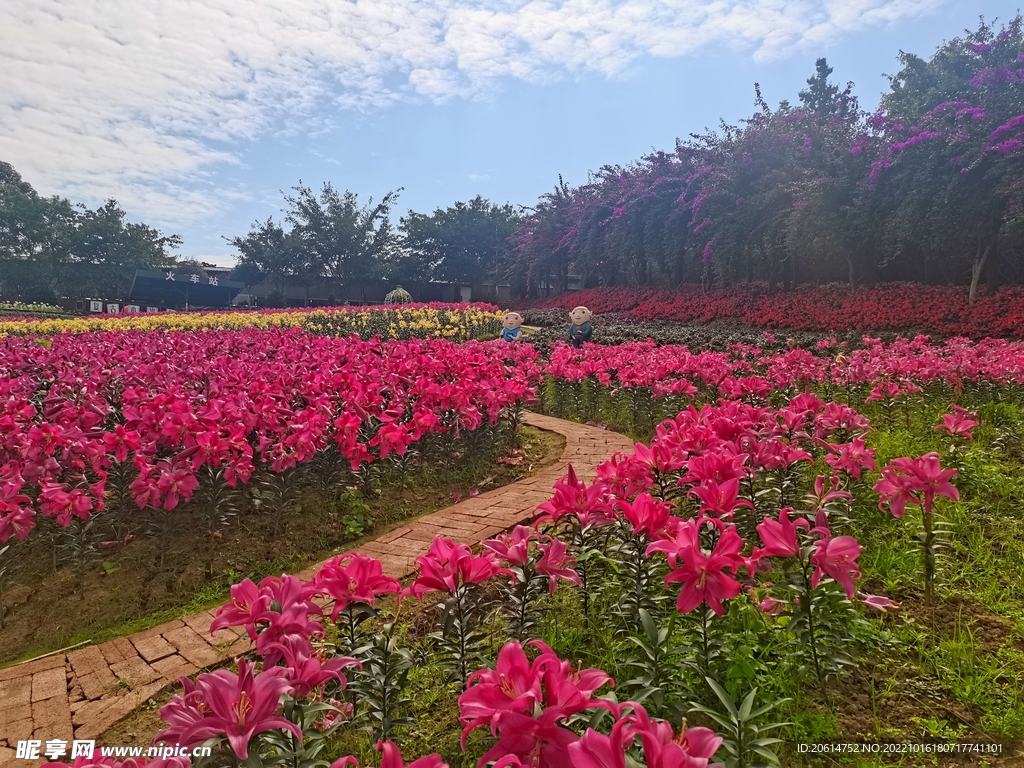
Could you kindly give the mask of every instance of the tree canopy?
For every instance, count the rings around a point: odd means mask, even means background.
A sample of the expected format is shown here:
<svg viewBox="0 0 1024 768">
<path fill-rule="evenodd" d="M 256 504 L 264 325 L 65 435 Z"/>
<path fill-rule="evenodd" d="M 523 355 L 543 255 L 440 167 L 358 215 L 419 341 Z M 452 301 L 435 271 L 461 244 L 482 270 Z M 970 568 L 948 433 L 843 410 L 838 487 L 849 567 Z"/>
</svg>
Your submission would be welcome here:
<svg viewBox="0 0 1024 768">
<path fill-rule="evenodd" d="M 170 251 L 181 243 L 177 235 L 166 236 L 148 225 L 126 221 L 126 213 L 114 199 L 93 210 L 56 196 L 47 198 L 39 195 L 10 164 L 0 161 L 0 293 L 17 295 L 31 301 L 52 301 L 58 297 L 123 296 L 128 293 L 135 270 L 156 268 L 175 263 Z"/>
<path fill-rule="evenodd" d="M 406 270 L 415 265 L 415 276 L 447 282 L 477 283 L 494 274 L 500 262 L 507 258 L 509 238 L 520 219 L 513 206 L 493 204 L 479 195 L 467 202 L 458 202 L 444 209 L 438 208 L 430 216 L 412 211 L 400 220 L 401 253 L 397 255 Z"/>
<path fill-rule="evenodd" d="M 785 100 L 773 109 L 763 100 L 755 83 L 756 112 L 734 124 L 722 122 L 717 130 L 678 140 L 673 151 L 652 153 L 627 166 L 605 166 L 576 188 L 561 181 L 553 193 L 545 193 L 515 232 L 506 274 L 528 294 L 562 286 L 569 264 L 591 285 L 640 284 L 676 285 L 685 281 L 726 286 L 741 280 L 761 280 L 787 287 L 797 282 L 846 280 L 853 286 L 883 278 L 970 283 L 972 298 L 983 275 L 991 288 L 1002 278 L 1023 278 L 1021 193 L 1024 182 L 1024 41 L 1020 16 L 999 29 L 985 23 L 942 45 L 929 60 L 900 52 L 899 69 L 875 113 L 861 111 L 849 83 L 843 88 L 830 80 L 833 70 L 822 57 L 794 105 Z"/>
<path fill-rule="evenodd" d="M 477 283 L 492 278 L 509 253 L 508 241 L 520 218 L 511 204 L 497 205 L 479 196 L 427 214 L 409 211 L 394 231 L 389 219 L 399 192 L 391 192 L 375 205 L 372 200 L 360 208 L 357 195 L 351 192 L 339 193 L 327 182 L 318 195 L 300 183 L 287 199 L 284 220 L 287 230 L 272 219 L 254 224 L 247 235 L 230 240 L 240 253 L 234 276 L 250 284 L 269 279 L 278 282 L 283 291 L 285 285 L 309 285 L 313 280 L 326 279 L 345 284 L 381 279 L 403 282 L 430 281 Z"/>
<path fill-rule="evenodd" d="M 394 234 L 389 217 L 400 190 L 388 193 L 375 205 L 372 200 L 360 208 L 357 194 L 347 191 L 339 193 L 329 181 L 318 192 L 300 183 L 293 188 L 294 194 L 286 197 L 285 223 L 290 226 L 287 231 L 272 219 L 254 224 L 247 235 L 234 237 L 229 241 L 240 252 L 234 276 L 250 284 L 267 279 L 279 281 L 283 289 L 285 282 L 308 286 L 314 279 L 327 278 L 346 284 L 380 277 L 386 258 L 394 244 Z"/>
</svg>

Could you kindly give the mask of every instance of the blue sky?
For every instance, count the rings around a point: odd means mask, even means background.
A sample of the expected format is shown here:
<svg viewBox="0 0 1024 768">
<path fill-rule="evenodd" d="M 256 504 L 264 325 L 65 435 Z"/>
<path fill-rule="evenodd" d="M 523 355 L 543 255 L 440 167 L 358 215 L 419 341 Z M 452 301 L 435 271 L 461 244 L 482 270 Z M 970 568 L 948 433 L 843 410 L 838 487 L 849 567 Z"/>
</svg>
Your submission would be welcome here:
<svg viewBox="0 0 1024 768">
<path fill-rule="evenodd" d="M 874 107 L 901 49 L 925 55 L 984 16 L 1009 20 L 1017 10 L 1014 2 L 895 0 L 254 0 L 112 0 L 99 4 L 63 0 L 27 0 L 0 6 L 0 159 L 11 163 L 43 194 L 60 194 L 91 205 L 115 196 L 131 216 L 184 236 L 180 255 L 230 265 L 232 250 L 223 237 L 246 233 L 253 221 L 281 217 L 282 194 L 300 180 L 316 188 L 326 180 L 367 200 L 403 186 L 394 220 L 410 209 L 425 212 L 480 194 L 496 202 L 531 204 L 562 176 L 574 185 L 605 163 L 627 163 L 653 148 L 671 149 L 675 138 L 751 113 L 755 80 L 770 103 L 795 98 L 819 56 L 827 56 L 837 82 L 854 81 L 863 105 Z"/>
</svg>

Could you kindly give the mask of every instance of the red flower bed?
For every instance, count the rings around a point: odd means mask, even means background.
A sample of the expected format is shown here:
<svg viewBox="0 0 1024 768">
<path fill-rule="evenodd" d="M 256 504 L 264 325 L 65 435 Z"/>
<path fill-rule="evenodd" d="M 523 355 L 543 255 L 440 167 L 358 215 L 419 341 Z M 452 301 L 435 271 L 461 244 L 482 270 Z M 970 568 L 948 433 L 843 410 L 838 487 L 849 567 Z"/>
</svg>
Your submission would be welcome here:
<svg viewBox="0 0 1024 768">
<path fill-rule="evenodd" d="M 667 320 L 696 323 L 723 320 L 760 327 L 837 332 L 848 330 L 869 331 L 899 331 L 912 329 L 947 335 L 959 335 L 977 338 L 988 336 L 1024 337 L 1024 289 L 1016 287 L 1002 289 L 993 294 L 979 295 L 973 307 L 969 306 L 967 289 L 962 287 L 931 286 L 909 283 L 895 283 L 854 290 L 844 286 L 802 287 L 792 291 L 769 293 L 764 284 L 751 284 L 725 290 L 705 292 L 695 285 L 672 290 L 645 288 L 596 288 L 525 302 L 525 307 L 552 307 L 569 309 L 583 304 L 597 314 L 617 312 L 639 320 Z"/>
<path fill-rule="evenodd" d="M 36 524 L 36 511 L 66 528 L 74 517 L 84 520 L 107 505 L 109 472 L 131 476 L 130 494 L 139 508 L 173 509 L 190 499 L 204 475 L 221 470 L 228 486 L 247 483 L 260 466 L 279 474 L 308 462 L 332 444 L 355 473 L 362 464 L 400 455 L 428 434 L 477 430 L 483 423 L 496 424 L 503 409 L 529 399 L 539 372 L 533 347 L 496 342 L 456 344 L 446 340 L 384 341 L 317 337 L 298 329 L 249 330 L 198 333 L 139 331 L 58 334 L 42 343 L 23 337 L 0 338 L 0 543 L 25 538 Z"/>
</svg>

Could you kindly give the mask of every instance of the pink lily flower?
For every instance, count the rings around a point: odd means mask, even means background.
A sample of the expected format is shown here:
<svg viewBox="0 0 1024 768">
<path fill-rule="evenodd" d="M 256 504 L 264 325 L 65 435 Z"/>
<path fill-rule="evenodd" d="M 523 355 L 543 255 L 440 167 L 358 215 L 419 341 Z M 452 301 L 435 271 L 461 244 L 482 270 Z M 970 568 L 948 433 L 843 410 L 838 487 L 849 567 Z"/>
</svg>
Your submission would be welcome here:
<svg viewBox="0 0 1024 768">
<path fill-rule="evenodd" d="M 894 517 L 900 518 L 904 516 L 906 503 L 917 503 L 917 497 L 913 494 L 916 487 L 915 480 L 910 476 L 897 473 L 897 469 L 891 465 L 881 469 L 882 477 L 874 485 L 873 490 L 881 496 L 878 505 L 879 510 L 883 510 L 884 505 L 888 504 L 890 510 Z"/>
<path fill-rule="evenodd" d="M 610 511 L 605 489 L 598 483 L 588 486 L 577 478 L 574 469 L 570 463 L 566 476 L 554 484 L 555 493 L 549 501 L 538 506 L 536 510 L 547 513 L 536 520 L 535 526 L 545 521 L 555 522 L 567 514 L 575 516 L 583 527 L 589 525 L 600 526 L 611 522 L 614 518 Z"/>
<path fill-rule="evenodd" d="M 251 579 L 246 578 L 242 581 L 233 585 L 230 590 L 231 601 L 218 609 L 216 617 L 210 627 L 211 634 L 223 628 L 233 626 L 244 626 L 250 638 L 255 641 L 257 637 L 256 624 L 267 619 L 270 603 L 270 596 L 259 589 Z"/>
<path fill-rule="evenodd" d="M 549 577 L 549 594 L 555 594 L 558 577 L 582 587 L 582 579 L 574 568 L 577 560 L 567 554 L 567 545 L 561 540 L 555 537 L 550 537 L 548 541 L 539 543 L 538 548 L 541 554 L 536 566 L 536 572 L 540 575 Z"/>
<path fill-rule="evenodd" d="M 481 542 L 482 546 L 499 556 L 510 565 L 516 567 L 524 567 L 529 559 L 529 547 L 533 537 L 533 532 L 528 526 L 518 525 L 513 530 L 512 534 L 500 534 L 494 538 Z"/>
<path fill-rule="evenodd" d="M 856 560 L 863 550 L 854 537 L 846 536 L 831 538 L 827 529 L 814 528 L 823 535 L 815 544 L 815 549 L 810 558 L 816 569 L 811 579 L 812 587 L 817 587 L 822 577 L 827 575 L 842 586 L 848 598 L 852 600 L 857 591 L 853 581 L 861 576 Z"/>
<path fill-rule="evenodd" d="M 688 494 L 696 497 L 702 501 L 700 513 L 731 520 L 737 508 L 742 507 L 754 510 L 754 505 L 748 500 L 739 498 L 740 482 L 736 477 L 721 483 L 711 480 L 706 480 L 691 489 Z"/>
<path fill-rule="evenodd" d="M 636 738 L 640 738 L 643 746 L 645 765 L 649 768 L 705 768 L 724 740 L 710 729 L 701 727 L 688 729 L 676 736 L 668 722 L 651 720 L 642 706 L 634 703 L 627 703 L 635 711 L 615 723 L 609 737 L 589 729 L 580 740 L 569 747 L 568 751 L 573 768 L 626 768 L 625 754 Z"/>
<path fill-rule="evenodd" d="M 845 472 L 855 479 L 859 479 L 864 470 L 872 471 L 876 470 L 875 449 L 865 447 L 865 440 L 864 436 L 857 436 L 849 443 L 834 445 L 822 440 L 821 442 L 829 453 L 825 458 L 825 462 L 836 469 Z"/>
<path fill-rule="evenodd" d="M 620 720 L 613 726 L 611 735 L 606 735 L 588 728 L 580 740 L 570 745 L 568 751 L 571 762 L 572 768 L 627 768 L 625 757 L 626 744 L 623 732 L 624 722 Z"/>
<path fill-rule="evenodd" d="M 492 727 L 497 741 L 478 761 L 477 768 L 481 768 L 494 760 L 513 755 L 523 764 L 535 768 L 554 768 L 570 765 L 568 747 L 580 738 L 571 730 L 558 724 L 561 714 L 556 710 L 544 710 L 537 719 L 518 712 L 508 712 L 498 715 Z"/>
<path fill-rule="evenodd" d="M 405 763 L 396 745 L 392 742 L 377 742 L 376 747 L 377 751 L 382 753 L 380 768 L 449 768 L 448 764 L 443 762 L 439 754 L 434 754 L 420 758 L 408 764 Z M 359 768 L 358 761 L 355 757 L 347 756 L 331 763 L 329 768 Z"/>
<path fill-rule="evenodd" d="M 871 392 L 865 401 L 867 403 L 879 400 L 896 398 L 903 393 L 898 384 L 890 381 L 883 381 L 878 384 Z"/>
<path fill-rule="evenodd" d="M 170 510 L 176 508 L 180 500 L 188 501 L 199 484 L 195 476 L 190 470 L 182 468 L 173 468 L 165 462 L 161 462 L 160 473 L 157 483 L 157 490 L 164 496 L 163 509 Z"/>
<path fill-rule="evenodd" d="M 292 645 L 278 644 L 274 648 L 280 651 L 284 659 L 288 678 L 292 685 L 291 697 L 298 699 L 302 699 L 331 679 L 337 680 L 343 691 L 347 686 L 347 678 L 342 671 L 345 667 L 355 666 L 361 669 L 362 665 L 356 658 L 337 656 L 325 661 L 314 653 L 308 653 L 306 649 Z"/>
<path fill-rule="evenodd" d="M 738 480 L 747 476 L 748 471 L 744 465 L 749 458 L 746 454 L 738 455 L 722 451 L 717 453 L 708 453 L 695 456 L 687 462 L 688 473 L 682 478 L 681 483 L 694 484 L 710 481 L 721 483 L 734 479 Z"/>
<path fill-rule="evenodd" d="M 567 748 L 580 737 L 560 724 L 564 719 L 587 709 L 602 708 L 617 714 L 619 708 L 610 701 L 592 698 L 597 689 L 614 681 L 599 669 L 574 670 L 569 662 L 559 659 L 549 647 L 538 641 L 531 642 L 542 653 L 530 664 L 518 643 L 508 643 L 499 654 L 498 670 L 481 670 L 469 677 L 467 690 L 460 698 L 460 718 L 466 725 L 462 739 L 473 729 L 489 723 L 496 742 L 477 765 L 482 766 L 493 760 L 501 760 L 500 765 L 517 766 L 508 756 L 514 756 L 522 765 L 536 768 L 569 765 Z"/>
<path fill-rule="evenodd" d="M 672 452 L 668 447 L 659 442 L 654 442 L 649 446 L 639 443 L 635 445 L 634 454 L 637 460 L 642 462 L 652 469 L 662 474 L 674 472 L 684 466 L 685 458 Z"/>
<path fill-rule="evenodd" d="M 420 567 L 420 576 L 401 595 L 412 595 L 421 601 L 424 594 L 437 591 L 454 594 L 462 584 L 479 584 L 500 573 L 512 576 L 510 571 L 499 567 L 494 553 L 486 549 L 479 557 L 474 557 L 468 546 L 442 537 L 435 537 L 426 555 L 417 557 L 416 561 Z"/>
<path fill-rule="evenodd" d="M 805 495 L 805 500 L 811 503 L 812 509 L 817 512 L 823 510 L 825 506 L 835 501 L 852 501 L 853 493 L 839 490 L 840 479 L 834 475 L 829 478 L 829 488 L 825 488 L 826 476 L 818 475 L 815 480 L 813 491 Z"/>
<path fill-rule="evenodd" d="M 675 736 L 671 724 L 664 721 L 652 721 L 642 706 L 633 704 L 634 711 L 624 719 L 631 725 L 626 732 L 632 736 L 640 736 L 643 747 L 647 768 L 707 768 L 710 759 L 724 742 L 713 730 L 703 727 L 690 728 Z"/>
<path fill-rule="evenodd" d="M 0 543 L 6 543 L 13 534 L 20 542 L 27 538 L 31 531 L 35 526 L 35 511 L 29 506 L 15 506 L 11 505 L 6 513 L 0 514 Z M 29 497 L 25 497 L 27 502 Z"/>
<path fill-rule="evenodd" d="M 251 739 L 258 734 L 272 730 L 288 730 L 301 739 L 303 734 L 297 725 L 276 714 L 279 709 L 281 697 L 292 689 L 284 668 L 270 668 L 257 675 L 253 675 L 253 667 L 243 659 L 239 659 L 237 675 L 225 669 L 203 674 L 196 679 L 195 690 L 202 693 L 201 718 L 196 719 L 191 725 L 180 729 L 171 728 L 157 735 L 156 740 L 170 743 L 172 739 L 191 746 L 200 745 L 208 739 L 225 736 L 237 759 L 246 760 Z M 161 709 L 162 718 L 170 704 Z"/>
<path fill-rule="evenodd" d="M 448 768 L 448 764 L 443 762 L 439 754 L 434 754 L 420 758 L 408 764 L 405 763 L 396 745 L 392 742 L 377 742 L 376 749 L 383 754 L 380 768 Z"/>
<path fill-rule="evenodd" d="M 673 526 L 671 514 L 673 508 L 670 503 L 654 499 L 649 492 L 641 492 L 632 503 L 625 501 L 617 501 L 616 505 L 621 511 L 626 520 L 631 524 L 635 535 L 644 534 L 650 539 L 662 538 Z"/>
<path fill-rule="evenodd" d="M 127 460 L 128 452 L 141 450 L 140 436 L 137 431 L 125 429 L 124 425 L 118 424 L 113 431 L 103 434 L 103 442 L 106 452 L 111 453 L 118 462 L 123 462 Z"/>
<path fill-rule="evenodd" d="M 197 689 L 196 684 L 187 677 L 181 677 L 179 681 L 183 689 L 183 693 L 176 695 L 163 707 L 159 711 L 161 718 L 169 727 L 162 732 L 154 739 L 154 743 L 162 742 L 167 743 L 179 743 L 183 741 L 182 735 L 194 727 L 202 720 L 209 709 L 203 688 Z"/>
<path fill-rule="evenodd" d="M 352 603 L 363 603 L 373 606 L 377 597 L 384 594 L 400 592 L 401 588 L 399 581 L 384 575 L 381 562 L 374 558 L 353 552 L 330 558 L 315 575 L 310 584 L 317 594 L 322 594 L 335 600 L 331 619 L 336 622 L 340 613 Z"/>
<path fill-rule="evenodd" d="M 491 724 L 500 713 L 511 711 L 526 713 L 532 712 L 535 704 L 542 699 L 541 683 L 544 664 L 551 661 L 543 655 L 530 663 L 521 645 L 514 641 L 505 644 L 499 652 L 495 670 L 485 668 L 472 673 L 467 680 L 465 691 L 459 696 L 460 719 L 465 725 L 462 735 L 463 749 L 469 732 L 482 725 Z"/>
<path fill-rule="evenodd" d="M 950 437 L 961 436 L 973 441 L 971 429 L 978 425 L 977 414 L 967 411 L 961 407 L 955 404 L 951 406 L 954 410 L 954 414 L 943 414 L 941 418 L 942 423 L 934 428 L 937 431 L 945 431 Z"/>
<path fill-rule="evenodd" d="M 839 430 L 855 435 L 859 435 L 867 432 L 870 426 L 869 419 L 845 404 L 830 402 L 825 405 L 823 412 L 815 416 L 815 437 L 826 440 Z"/>
<path fill-rule="evenodd" d="M 256 652 L 263 657 L 265 665 L 275 665 L 284 656 L 282 648 L 289 647 L 295 652 L 311 653 L 311 636 L 323 634 L 323 628 L 318 622 L 311 620 L 302 605 L 293 603 L 285 608 L 280 614 L 270 610 L 266 615 L 268 620 L 266 628 L 256 637 Z"/>
<path fill-rule="evenodd" d="M 653 476 L 650 465 L 634 456 L 628 456 L 622 452 L 616 452 L 609 460 L 602 463 L 596 469 L 597 482 L 604 486 L 611 494 L 618 498 L 627 499 L 638 493 L 649 489 L 653 483 Z"/>
<path fill-rule="evenodd" d="M 543 666 L 545 696 L 544 703 L 548 711 L 556 710 L 564 717 L 569 717 L 587 709 L 601 708 L 616 713 L 618 708 L 612 702 L 602 699 L 594 699 L 592 694 L 609 682 L 614 687 L 615 681 L 601 669 L 574 669 L 569 661 L 560 660 L 550 647 L 540 641 L 532 641 L 531 644 L 541 649 L 545 662 Z"/>
<path fill-rule="evenodd" d="M 63 483 L 44 483 L 39 498 L 40 512 L 47 517 L 55 517 L 58 525 L 67 528 L 74 516 L 86 521 L 89 517 L 89 513 L 93 506 L 93 500 L 80 489 L 74 489 L 67 492 L 68 485 Z"/>
<path fill-rule="evenodd" d="M 775 616 L 781 614 L 785 609 L 786 604 L 771 596 L 764 597 L 764 599 L 757 603 L 757 608 L 764 613 Z"/>
<path fill-rule="evenodd" d="M 806 391 L 790 399 L 789 406 L 794 410 L 803 413 L 817 413 L 826 403 L 810 392 Z"/>
<path fill-rule="evenodd" d="M 745 564 L 739 553 L 743 546 L 743 541 L 733 525 L 724 530 L 711 554 L 706 556 L 696 542 L 696 525 L 682 524 L 675 539 L 656 542 L 647 547 L 647 554 L 657 551 L 666 552 L 672 570 L 665 578 L 665 584 L 680 583 L 681 587 L 676 609 L 686 614 L 705 602 L 716 614 L 722 615 L 727 612 L 721 601 L 737 597 L 741 590 L 741 585 L 734 577 L 739 567 Z"/>
<path fill-rule="evenodd" d="M 873 489 L 880 494 L 879 510 L 887 502 L 894 516 L 902 518 L 905 502 L 921 505 L 926 513 L 931 513 L 935 496 L 942 496 L 955 500 L 960 498 L 958 490 L 949 480 L 958 474 L 956 470 L 942 470 L 940 463 L 941 457 L 933 452 L 914 459 L 908 458 L 896 458 L 882 471 L 883 477 L 876 484 Z"/>
<path fill-rule="evenodd" d="M 884 613 L 891 609 L 900 607 L 901 603 L 892 600 L 884 596 L 874 595 L 863 593 L 859 593 L 860 598 L 865 606 Z"/>
<path fill-rule="evenodd" d="M 767 517 L 756 528 L 765 547 L 754 551 L 760 555 L 783 557 L 794 557 L 800 553 L 800 545 L 797 535 L 797 529 L 801 527 L 808 529 L 808 523 L 804 518 L 800 517 L 793 521 L 789 520 L 789 513 L 794 511 L 790 508 L 780 510 L 778 522 Z"/>
<path fill-rule="evenodd" d="M 279 577 L 273 576 L 264 577 L 258 585 L 270 598 L 273 610 L 275 601 L 283 610 L 293 606 L 303 609 L 306 613 L 318 615 L 322 614 L 322 609 L 313 602 L 312 597 L 315 591 L 313 586 L 304 582 L 296 576 L 283 574 Z"/>
</svg>

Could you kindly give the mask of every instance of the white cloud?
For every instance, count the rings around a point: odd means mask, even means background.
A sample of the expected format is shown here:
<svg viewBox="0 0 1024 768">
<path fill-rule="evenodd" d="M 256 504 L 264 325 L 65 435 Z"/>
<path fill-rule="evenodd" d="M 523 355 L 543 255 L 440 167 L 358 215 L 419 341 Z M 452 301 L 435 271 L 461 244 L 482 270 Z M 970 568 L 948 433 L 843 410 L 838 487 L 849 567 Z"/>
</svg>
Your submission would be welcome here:
<svg viewBox="0 0 1024 768">
<path fill-rule="evenodd" d="M 882 25 L 935 9 L 923 0 L 251 0 L 23 0 L 0 4 L 0 155 L 42 191 L 93 201 L 113 196 L 134 213 L 162 226 L 196 220 L 244 193 L 215 188 L 210 169 L 235 159 L 221 147 L 251 140 L 272 129 L 302 135 L 332 130 L 330 120 L 317 113 L 325 101 L 356 110 L 374 111 L 407 99 L 443 100 L 481 95 L 495 78 L 512 77 L 541 83 L 583 70 L 619 77 L 641 56 L 685 56 L 713 43 L 740 46 L 762 60 L 872 25 Z"/>
</svg>

